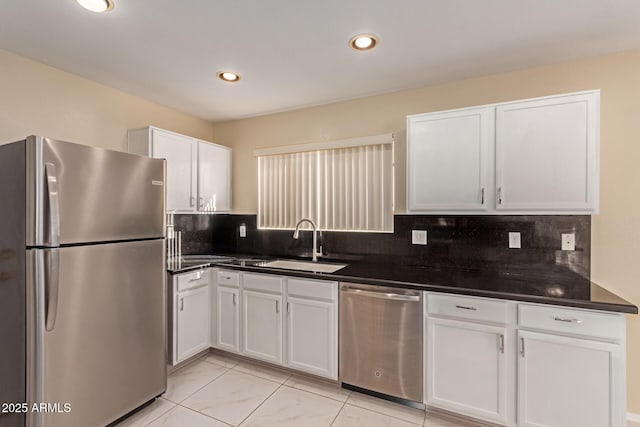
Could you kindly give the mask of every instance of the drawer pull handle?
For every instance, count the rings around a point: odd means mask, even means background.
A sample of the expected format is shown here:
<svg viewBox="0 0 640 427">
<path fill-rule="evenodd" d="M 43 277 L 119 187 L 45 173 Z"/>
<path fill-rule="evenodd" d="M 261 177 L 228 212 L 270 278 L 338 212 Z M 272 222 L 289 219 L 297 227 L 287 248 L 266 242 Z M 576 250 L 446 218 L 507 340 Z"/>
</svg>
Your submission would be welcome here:
<svg viewBox="0 0 640 427">
<path fill-rule="evenodd" d="M 505 345 L 504 334 L 498 334 L 499 346 L 500 353 L 504 353 Z"/>
<path fill-rule="evenodd" d="M 202 272 L 198 272 L 195 277 L 189 280 L 189 282 L 193 282 L 201 279 L 202 277 Z"/>
<path fill-rule="evenodd" d="M 279 305 L 279 301 L 277 300 L 275 301 L 276 305 L 276 313 L 279 313 L 280 312 Z"/>
<path fill-rule="evenodd" d="M 223 279 L 227 280 L 231 280 L 231 277 L 229 276 L 222 276 Z"/>
<path fill-rule="evenodd" d="M 184 298 L 180 298 L 180 311 L 184 311 Z"/>
<path fill-rule="evenodd" d="M 522 336 L 520 339 L 521 344 L 521 348 L 520 353 L 523 358 L 525 355 L 525 340 Z"/>
<path fill-rule="evenodd" d="M 555 322 L 556 321 L 568 323 L 574 323 L 578 324 L 582 323 L 582 321 L 578 319 L 572 319 L 566 318 L 554 317 Z"/>
<path fill-rule="evenodd" d="M 287 313 L 290 313 L 290 304 L 291 303 L 287 302 Z"/>
<path fill-rule="evenodd" d="M 233 294 L 233 304 L 235 307 L 236 303 L 236 294 Z"/>
<path fill-rule="evenodd" d="M 469 306 L 455 305 L 456 308 L 462 309 L 466 310 L 477 311 L 477 308 L 472 306 Z"/>
</svg>

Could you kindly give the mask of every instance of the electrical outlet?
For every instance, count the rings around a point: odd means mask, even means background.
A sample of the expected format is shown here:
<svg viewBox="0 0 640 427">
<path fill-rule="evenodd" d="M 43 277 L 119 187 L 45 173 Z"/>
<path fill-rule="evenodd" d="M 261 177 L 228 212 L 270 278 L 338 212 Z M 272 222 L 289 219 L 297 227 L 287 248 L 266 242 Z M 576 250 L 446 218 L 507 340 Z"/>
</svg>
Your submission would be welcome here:
<svg viewBox="0 0 640 427">
<path fill-rule="evenodd" d="M 427 245 L 427 230 L 412 230 L 412 244 L 417 245 Z"/>
<path fill-rule="evenodd" d="M 517 248 L 517 249 L 521 248 L 521 233 L 519 232 L 509 232 L 509 248 Z"/>
<path fill-rule="evenodd" d="M 562 233 L 561 236 L 561 249 L 564 251 L 575 251 L 575 234 L 573 233 Z"/>
<path fill-rule="evenodd" d="M 241 238 L 245 238 L 246 236 L 246 225 L 240 225 L 239 230 L 239 235 Z"/>
</svg>

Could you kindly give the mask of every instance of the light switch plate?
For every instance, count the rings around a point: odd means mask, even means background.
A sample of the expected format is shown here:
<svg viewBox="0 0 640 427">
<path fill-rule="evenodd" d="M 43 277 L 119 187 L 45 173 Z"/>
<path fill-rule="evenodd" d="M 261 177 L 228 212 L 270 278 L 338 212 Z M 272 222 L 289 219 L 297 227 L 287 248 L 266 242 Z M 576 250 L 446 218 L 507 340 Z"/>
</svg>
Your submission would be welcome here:
<svg viewBox="0 0 640 427">
<path fill-rule="evenodd" d="M 561 249 L 564 251 L 575 251 L 575 234 L 573 233 L 562 233 L 561 236 Z"/>
<path fill-rule="evenodd" d="M 517 249 L 521 248 L 521 233 L 519 232 L 509 232 L 509 248 L 517 248 Z"/>
<path fill-rule="evenodd" d="M 244 225 L 240 225 L 239 228 L 239 234 L 241 238 L 245 238 L 246 236 L 246 226 Z"/>
<path fill-rule="evenodd" d="M 427 245 L 427 230 L 412 230 L 412 244 L 417 245 Z"/>
</svg>

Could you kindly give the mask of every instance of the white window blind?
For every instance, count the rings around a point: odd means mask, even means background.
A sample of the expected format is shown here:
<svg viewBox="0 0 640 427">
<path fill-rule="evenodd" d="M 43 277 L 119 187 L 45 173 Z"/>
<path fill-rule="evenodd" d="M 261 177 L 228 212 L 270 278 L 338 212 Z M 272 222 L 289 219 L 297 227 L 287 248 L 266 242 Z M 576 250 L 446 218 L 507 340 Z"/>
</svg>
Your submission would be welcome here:
<svg viewBox="0 0 640 427">
<path fill-rule="evenodd" d="M 259 201 L 258 224 L 260 228 L 293 229 L 300 218 L 309 218 L 315 221 L 319 228 L 325 230 L 360 231 L 374 231 L 391 232 L 393 225 L 393 136 L 388 135 L 325 143 L 333 148 L 296 152 L 296 147 L 259 150 L 254 153 L 258 155 L 259 175 Z M 311 147 L 297 146 L 298 150 Z"/>
</svg>

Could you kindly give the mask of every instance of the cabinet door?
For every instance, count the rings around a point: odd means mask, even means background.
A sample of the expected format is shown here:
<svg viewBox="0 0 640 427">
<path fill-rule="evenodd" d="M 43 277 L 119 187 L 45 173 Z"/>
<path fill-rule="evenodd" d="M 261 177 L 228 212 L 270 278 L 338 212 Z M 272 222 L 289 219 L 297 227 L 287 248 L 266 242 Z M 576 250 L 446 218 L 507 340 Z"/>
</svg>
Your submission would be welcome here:
<svg viewBox="0 0 640 427">
<path fill-rule="evenodd" d="M 274 363 L 282 364 L 282 296 L 251 291 L 243 291 L 243 354 Z"/>
<path fill-rule="evenodd" d="M 217 291 L 217 347 L 221 349 L 233 352 L 239 352 L 240 320 L 239 314 L 240 310 L 239 306 L 240 302 L 238 289 L 218 286 Z"/>
<path fill-rule="evenodd" d="M 625 425 L 625 417 L 626 403 L 622 385 L 623 378 L 620 346 L 606 343 L 524 331 L 519 331 L 518 382 L 518 426 L 573 427 L 621 427 Z"/>
<path fill-rule="evenodd" d="M 508 409 L 508 395 L 507 390 L 509 378 L 506 357 L 513 357 L 513 351 L 509 352 L 510 345 L 506 328 L 431 317 L 427 319 L 427 334 L 426 357 L 427 361 L 426 378 L 427 404 L 490 421 L 506 424 L 509 416 L 514 411 Z"/>
<path fill-rule="evenodd" d="M 213 144 L 200 141 L 198 143 L 198 208 L 200 211 L 217 212 L 226 212 L 230 211 L 231 203 L 231 191 L 230 187 L 231 179 L 231 149 Z"/>
<path fill-rule="evenodd" d="M 287 331 L 288 335 L 287 352 L 287 365 L 292 368 L 337 380 L 337 311 L 335 302 L 319 301 L 292 297 L 288 297 L 287 304 Z"/>
<path fill-rule="evenodd" d="M 502 210 L 537 211 L 570 211 L 590 213 L 597 212 L 598 199 L 599 93 L 590 93 L 499 105 L 496 110 L 496 208 Z"/>
<path fill-rule="evenodd" d="M 180 211 L 195 211 L 195 185 L 197 149 L 196 140 L 188 137 L 166 132 L 156 129 L 152 129 L 152 157 L 166 159 L 166 207 L 167 211 L 175 210 Z"/>
<path fill-rule="evenodd" d="M 409 117 L 407 124 L 407 139 L 408 209 L 412 211 L 481 211 L 486 209 L 488 195 L 487 188 L 487 172 L 492 164 L 493 158 L 489 149 L 493 147 L 493 108 L 480 108 L 415 116 Z"/>
<path fill-rule="evenodd" d="M 177 333 L 174 338 L 176 342 L 175 345 L 174 364 L 182 361 L 209 347 L 209 337 L 210 333 L 209 328 L 210 321 L 209 298 L 209 287 L 206 286 L 188 291 L 178 293 L 176 303 L 175 311 L 177 314 Z"/>
</svg>

